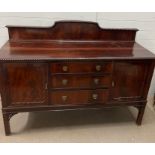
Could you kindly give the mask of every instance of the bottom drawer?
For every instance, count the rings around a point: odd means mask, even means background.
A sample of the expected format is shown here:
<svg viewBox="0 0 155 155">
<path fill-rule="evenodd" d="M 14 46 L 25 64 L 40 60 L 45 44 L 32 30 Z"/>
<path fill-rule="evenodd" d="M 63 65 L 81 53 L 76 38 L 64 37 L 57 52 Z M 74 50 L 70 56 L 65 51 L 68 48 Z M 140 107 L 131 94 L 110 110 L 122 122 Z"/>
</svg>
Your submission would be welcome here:
<svg viewBox="0 0 155 155">
<path fill-rule="evenodd" d="M 109 94 L 109 93 L 108 89 L 103 89 L 105 90 L 75 90 L 69 91 L 71 90 L 63 91 L 55 91 L 51 92 L 51 103 L 55 105 L 55 104 L 58 105 L 69 105 L 73 104 L 71 105 L 82 104 L 94 104 L 99 103 L 103 104 L 104 103 L 108 100 Z"/>
</svg>

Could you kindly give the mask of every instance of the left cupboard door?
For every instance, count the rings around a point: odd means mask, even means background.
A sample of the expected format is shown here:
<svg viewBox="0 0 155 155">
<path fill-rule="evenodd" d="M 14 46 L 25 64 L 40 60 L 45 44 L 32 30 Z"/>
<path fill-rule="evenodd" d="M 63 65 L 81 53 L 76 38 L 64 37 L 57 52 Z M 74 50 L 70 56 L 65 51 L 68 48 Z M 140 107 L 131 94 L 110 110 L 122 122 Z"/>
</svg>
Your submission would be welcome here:
<svg viewBox="0 0 155 155">
<path fill-rule="evenodd" d="M 47 64 L 43 63 L 8 63 L 3 65 L 6 78 L 6 84 L 8 100 L 9 100 L 9 105 L 14 106 L 23 106 L 29 105 L 27 106 L 36 105 L 44 105 L 48 104 L 48 89 L 47 91 L 48 83 L 48 69 Z"/>
</svg>

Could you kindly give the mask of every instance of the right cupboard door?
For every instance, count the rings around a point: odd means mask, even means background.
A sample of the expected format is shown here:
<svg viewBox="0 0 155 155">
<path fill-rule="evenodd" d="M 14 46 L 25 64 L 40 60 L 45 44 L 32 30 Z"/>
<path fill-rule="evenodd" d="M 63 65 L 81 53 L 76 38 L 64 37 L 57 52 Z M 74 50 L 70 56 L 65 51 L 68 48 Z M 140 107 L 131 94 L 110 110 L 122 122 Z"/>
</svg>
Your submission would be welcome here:
<svg viewBox="0 0 155 155">
<path fill-rule="evenodd" d="M 113 100 L 119 101 L 130 100 L 135 100 L 139 99 L 143 97 L 142 95 L 144 88 L 146 78 L 149 65 L 144 61 L 136 60 L 138 61 L 123 61 L 115 62 L 114 64 L 113 81 L 112 96 Z"/>
</svg>

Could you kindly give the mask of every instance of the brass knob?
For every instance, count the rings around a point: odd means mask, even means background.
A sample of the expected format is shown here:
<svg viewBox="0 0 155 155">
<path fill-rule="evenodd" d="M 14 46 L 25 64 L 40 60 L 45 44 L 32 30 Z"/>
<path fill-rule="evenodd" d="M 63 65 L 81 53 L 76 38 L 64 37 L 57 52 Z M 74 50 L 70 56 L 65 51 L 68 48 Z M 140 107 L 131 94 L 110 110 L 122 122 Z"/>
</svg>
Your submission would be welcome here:
<svg viewBox="0 0 155 155">
<path fill-rule="evenodd" d="M 95 78 L 94 81 L 95 84 L 99 84 L 99 79 L 97 78 Z"/>
<path fill-rule="evenodd" d="M 67 96 L 62 96 L 62 100 L 64 103 L 67 99 Z"/>
<path fill-rule="evenodd" d="M 68 81 L 67 79 L 63 79 L 62 82 L 63 85 L 67 85 Z"/>
<path fill-rule="evenodd" d="M 98 94 L 92 94 L 92 98 L 95 100 L 97 100 L 98 96 Z"/>
<path fill-rule="evenodd" d="M 66 72 L 68 71 L 68 66 L 63 66 L 62 69 L 65 73 Z"/>
<path fill-rule="evenodd" d="M 96 65 L 96 69 L 97 71 L 101 71 L 101 65 Z"/>
<path fill-rule="evenodd" d="M 116 82 L 112 81 L 112 87 L 115 87 L 115 83 Z"/>
</svg>

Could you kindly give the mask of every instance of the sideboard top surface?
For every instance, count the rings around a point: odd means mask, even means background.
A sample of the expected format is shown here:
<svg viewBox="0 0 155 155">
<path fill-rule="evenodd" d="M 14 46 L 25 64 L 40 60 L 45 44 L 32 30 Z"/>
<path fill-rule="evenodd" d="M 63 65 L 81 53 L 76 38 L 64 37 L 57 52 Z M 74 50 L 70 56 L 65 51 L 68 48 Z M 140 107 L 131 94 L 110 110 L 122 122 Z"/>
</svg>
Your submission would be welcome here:
<svg viewBox="0 0 155 155">
<path fill-rule="evenodd" d="M 81 60 L 95 60 L 99 59 L 103 60 L 110 59 L 155 59 L 155 55 L 137 43 L 135 42 L 135 38 L 137 29 L 103 29 L 99 27 L 97 23 L 87 22 L 64 21 L 62 22 L 56 22 L 54 26 L 47 28 L 22 27 L 14 26 L 9 26 L 8 29 L 9 35 L 9 39 L 1 49 L 0 54 L 0 61 L 21 60 Z"/>
<path fill-rule="evenodd" d="M 143 58 L 150 59 L 155 59 L 155 55 L 150 52 L 138 44 L 134 42 L 113 41 L 99 42 L 73 42 L 51 41 L 24 41 L 12 42 L 8 41 L 3 47 L 1 50 L 0 55 L 0 60 L 57 60 L 74 59 L 78 60 L 85 59 L 145 59 Z"/>
</svg>

